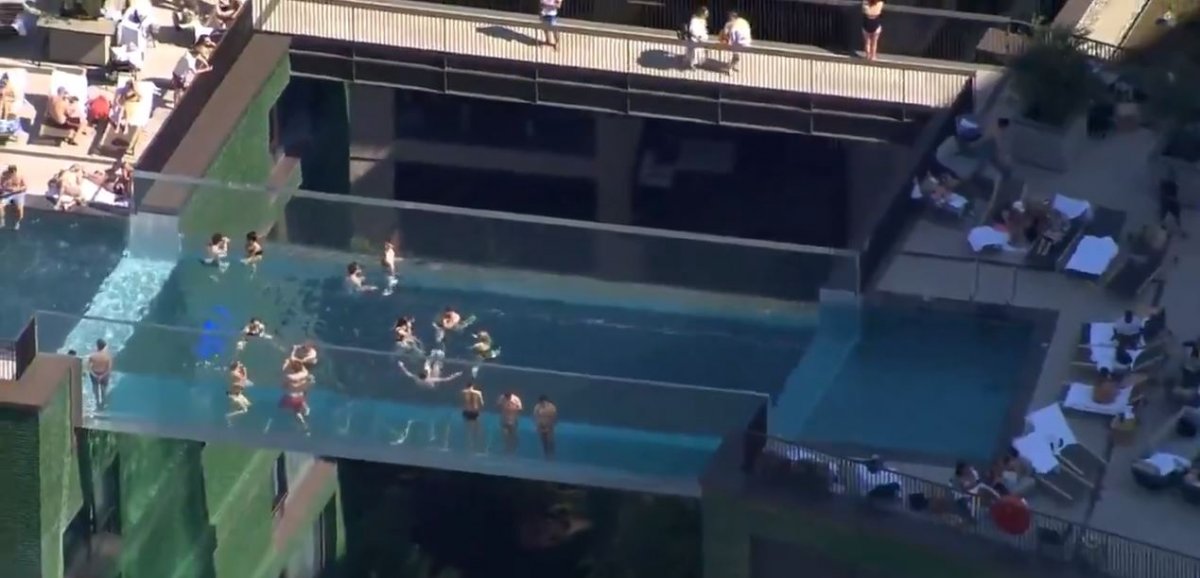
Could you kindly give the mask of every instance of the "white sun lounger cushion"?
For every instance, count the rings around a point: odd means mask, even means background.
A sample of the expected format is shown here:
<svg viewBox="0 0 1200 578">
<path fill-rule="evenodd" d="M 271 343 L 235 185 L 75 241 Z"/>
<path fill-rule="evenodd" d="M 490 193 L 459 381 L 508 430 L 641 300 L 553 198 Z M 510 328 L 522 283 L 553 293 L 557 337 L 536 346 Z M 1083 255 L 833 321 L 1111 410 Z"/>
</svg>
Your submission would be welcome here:
<svg viewBox="0 0 1200 578">
<path fill-rule="evenodd" d="M 1085 236 L 1080 241 L 1076 249 L 1066 265 L 1066 269 L 1094 276 L 1102 275 L 1119 252 L 1119 248 L 1115 240 L 1110 237 L 1103 237 Z"/>
<path fill-rule="evenodd" d="M 1101 404 L 1094 401 L 1094 386 L 1081 383 L 1071 383 L 1062 406 L 1074 410 L 1108 416 L 1116 416 L 1124 413 L 1129 408 L 1133 388 L 1129 387 L 1120 389 L 1118 395 L 1111 403 Z"/>
</svg>

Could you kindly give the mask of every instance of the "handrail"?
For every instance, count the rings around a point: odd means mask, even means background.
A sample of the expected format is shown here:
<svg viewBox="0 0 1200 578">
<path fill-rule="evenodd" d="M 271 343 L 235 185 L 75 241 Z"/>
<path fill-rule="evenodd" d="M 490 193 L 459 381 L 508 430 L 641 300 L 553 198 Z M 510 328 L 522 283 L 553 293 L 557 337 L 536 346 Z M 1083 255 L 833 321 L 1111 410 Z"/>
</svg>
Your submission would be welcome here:
<svg viewBox="0 0 1200 578">
<path fill-rule="evenodd" d="M 902 61 L 872 62 L 811 47 L 765 41 L 739 49 L 742 60 L 753 59 L 755 73 L 740 76 L 703 68 L 681 73 L 673 60 L 690 46 L 668 31 L 561 20 L 556 29 L 568 39 L 572 34 L 602 39 L 616 46 L 582 52 L 541 50 L 536 39 L 541 25 L 535 16 L 397 0 L 260 0 L 254 7 L 256 29 L 263 32 L 411 49 L 433 53 L 498 58 L 541 65 L 560 66 L 680 80 L 695 80 L 718 86 L 727 85 L 937 108 L 949 105 L 975 71 L 973 67 L 929 61 Z M 729 47 L 714 41 L 703 45 L 710 61 L 730 59 Z M 493 25 L 520 42 L 480 41 L 480 35 L 489 35 L 488 27 Z M 402 16 L 381 19 L 373 8 Z M 329 16 L 331 9 L 338 10 L 336 20 Z M 356 56 L 356 61 L 367 62 L 365 56 Z"/>
<path fill-rule="evenodd" d="M 881 57 L 904 56 L 963 63 L 995 63 L 993 58 L 980 53 L 980 47 L 998 50 L 1000 56 L 1010 56 L 1021 49 L 1039 25 L 1006 16 L 932 8 L 888 4 L 885 10 L 889 29 L 881 37 Z M 756 40 L 817 47 L 840 54 L 861 50 L 861 34 L 858 28 L 862 3 L 852 0 L 717 0 L 709 3 L 710 19 L 720 20 L 725 10 L 735 8 L 751 22 Z M 628 35 L 638 28 L 678 31 L 688 19 L 693 4 L 650 4 L 611 10 L 593 9 L 593 3 L 568 3 L 559 12 L 565 18 L 592 22 Z M 430 4 L 470 11 L 481 9 L 512 13 L 528 13 L 529 6 L 520 0 L 429 0 Z M 1077 34 L 1081 47 L 1091 55 L 1105 59 L 1117 57 L 1120 47 Z M 412 3 L 407 0 L 334 0 L 360 5 L 409 10 Z"/>
<path fill-rule="evenodd" d="M 945 483 L 928 480 L 886 469 L 886 478 L 898 485 L 894 493 L 900 500 L 892 500 L 877 491 L 880 478 L 855 475 L 865 462 L 811 449 L 795 442 L 764 434 L 746 433 L 748 442 L 741 446 L 757 455 L 743 456 L 752 491 L 755 485 L 769 491 L 792 494 L 801 500 L 828 499 L 867 503 L 876 511 L 893 513 L 923 527 L 948 529 L 951 540 L 960 540 L 963 535 L 975 537 L 1002 548 L 1014 549 L 1029 555 L 1044 556 L 1050 562 L 1064 565 L 1035 570 L 1025 566 L 1029 577 L 1050 576 L 1060 578 L 1071 574 L 1062 573 L 1063 568 L 1072 567 L 1081 571 L 1081 575 L 1115 578 L 1166 578 L 1200 576 L 1200 558 L 1033 509 L 1029 529 L 1018 536 L 996 528 L 987 513 L 988 504 L 978 495 L 970 495 Z M 904 501 L 914 494 L 923 494 L 928 498 L 943 497 L 955 503 L 954 510 L 936 515 L 909 507 Z M 804 463 L 819 466 L 805 468 Z M 934 534 L 922 531 L 922 537 Z"/>
</svg>

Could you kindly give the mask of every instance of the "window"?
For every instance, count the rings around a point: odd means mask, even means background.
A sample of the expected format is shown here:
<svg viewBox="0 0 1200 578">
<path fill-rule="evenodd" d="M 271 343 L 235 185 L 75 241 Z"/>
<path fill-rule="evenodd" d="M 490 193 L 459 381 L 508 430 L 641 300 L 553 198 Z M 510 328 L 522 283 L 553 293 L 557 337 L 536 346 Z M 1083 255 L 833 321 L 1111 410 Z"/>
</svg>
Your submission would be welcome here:
<svg viewBox="0 0 1200 578">
<path fill-rule="evenodd" d="M 281 453 L 276 459 L 273 472 L 274 490 L 273 508 L 278 511 L 286 499 L 288 492 L 288 476 L 285 454 Z"/>
</svg>

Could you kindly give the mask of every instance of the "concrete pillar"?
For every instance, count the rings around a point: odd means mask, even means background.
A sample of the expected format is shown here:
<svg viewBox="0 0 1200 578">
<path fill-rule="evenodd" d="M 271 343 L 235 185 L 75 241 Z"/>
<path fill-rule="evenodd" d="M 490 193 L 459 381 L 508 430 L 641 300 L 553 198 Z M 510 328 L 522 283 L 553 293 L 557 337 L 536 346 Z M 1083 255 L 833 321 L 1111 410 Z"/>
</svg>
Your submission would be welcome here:
<svg viewBox="0 0 1200 578">
<path fill-rule="evenodd" d="M 641 119 L 623 116 L 601 115 L 596 118 L 596 154 L 597 220 L 603 223 L 632 224 L 633 216 L 634 174 L 637 166 L 640 138 L 644 123 Z M 641 269 L 647 243 L 653 243 L 653 239 L 613 233 L 596 233 L 597 240 L 594 244 L 596 268 L 601 275 L 637 279 L 636 275 L 621 275 L 622 272 L 639 273 Z"/>
<path fill-rule="evenodd" d="M 349 169 L 350 193 L 354 196 L 394 200 L 395 178 L 395 164 L 390 159 L 389 152 L 395 140 L 395 89 L 358 84 L 351 84 L 349 88 L 350 148 L 350 165 Z M 372 246 L 379 245 L 383 239 L 390 239 L 399 231 L 400 210 L 383 210 L 378 207 L 357 204 L 352 210 L 352 221 L 356 237 L 370 241 Z"/>
</svg>

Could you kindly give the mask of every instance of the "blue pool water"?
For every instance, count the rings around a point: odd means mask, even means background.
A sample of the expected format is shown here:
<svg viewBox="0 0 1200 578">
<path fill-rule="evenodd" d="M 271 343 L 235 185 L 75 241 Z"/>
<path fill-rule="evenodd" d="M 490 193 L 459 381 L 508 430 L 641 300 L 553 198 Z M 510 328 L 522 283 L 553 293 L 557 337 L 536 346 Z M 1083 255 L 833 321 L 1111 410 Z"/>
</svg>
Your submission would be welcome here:
<svg viewBox="0 0 1200 578">
<path fill-rule="evenodd" d="M 234 330 L 252 316 L 259 316 L 273 329 L 291 341 L 311 336 L 324 343 L 382 351 L 392 350 L 391 325 L 400 315 L 413 315 L 423 341 L 432 342 L 431 320 L 447 305 L 479 318 L 474 328 L 488 330 L 502 349 L 501 364 L 563 372 L 761 392 L 776 392 L 805 349 L 813 329 L 811 318 L 765 314 L 752 318 L 729 309 L 719 316 L 661 312 L 629 300 L 573 294 L 570 289 L 531 285 L 505 288 L 505 293 L 474 287 L 471 281 L 452 281 L 439 273 L 437 264 L 412 264 L 393 295 L 348 295 L 342 287 L 341 276 L 349 256 L 318 253 L 279 244 L 269 246 L 268 258 L 254 275 L 237 263 L 220 275 L 192 260 L 183 261 L 158 295 L 144 320 L 161 324 Z M 449 343 L 449 357 L 467 357 L 468 337 Z M 369 259 L 362 257 L 376 284 L 385 283 Z"/>
<path fill-rule="evenodd" d="M 481 421 L 483 447 L 469 446 L 465 424 L 457 412 L 449 407 L 350 398 L 318 387 L 311 396 L 310 435 L 305 436 L 288 414 L 275 408 L 281 389 L 267 385 L 254 386 L 247 394 L 255 404 L 251 412 L 227 422 L 223 375 L 214 370 L 206 375 L 185 381 L 168 378 L 125 374 L 117 376 L 107 407 L 92 420 L 102 429 L 106 423 L 134 424 L 152 420 L 154 429 L 182 437 L 197 434 L 203 439 L 230 434 L 245 444 L 285 440 L 310 453 L 406 462 L 413 452 L 435 452 L 463 460 L 497 460 L 515 468 L 536 467 L 546 462 L 531 423 L 521 424 L 516 453 L 505 453 L 496 418 L 485 414 Z M 673 435 L 578 423 L 563 421 L 557 429 L 557 452 L 553 465 L 561 474 L 574 468 L 576 481 L 587 481 L 587 472 L 600 468 L 632 476 L 695 481 L 721 440 L 713 436 Z"/>
<path fill-rule="evenodd" d="M 804 422 L 799 425 L 799 438 L 847 447 L 847 451 L 872 452 L 895 456 L 914 456 L 989 461 L 1009 434 L 1009 411 L 1034 384 L 1020 382 L 1030 356 L 1030 341 L 1035 338 L 1033 324 L 1014 320 L 991 320 L 965 313 L 941 311 L 931 308 L 872 308 L 865 310 L 860 337 Z"/>
</svg>

